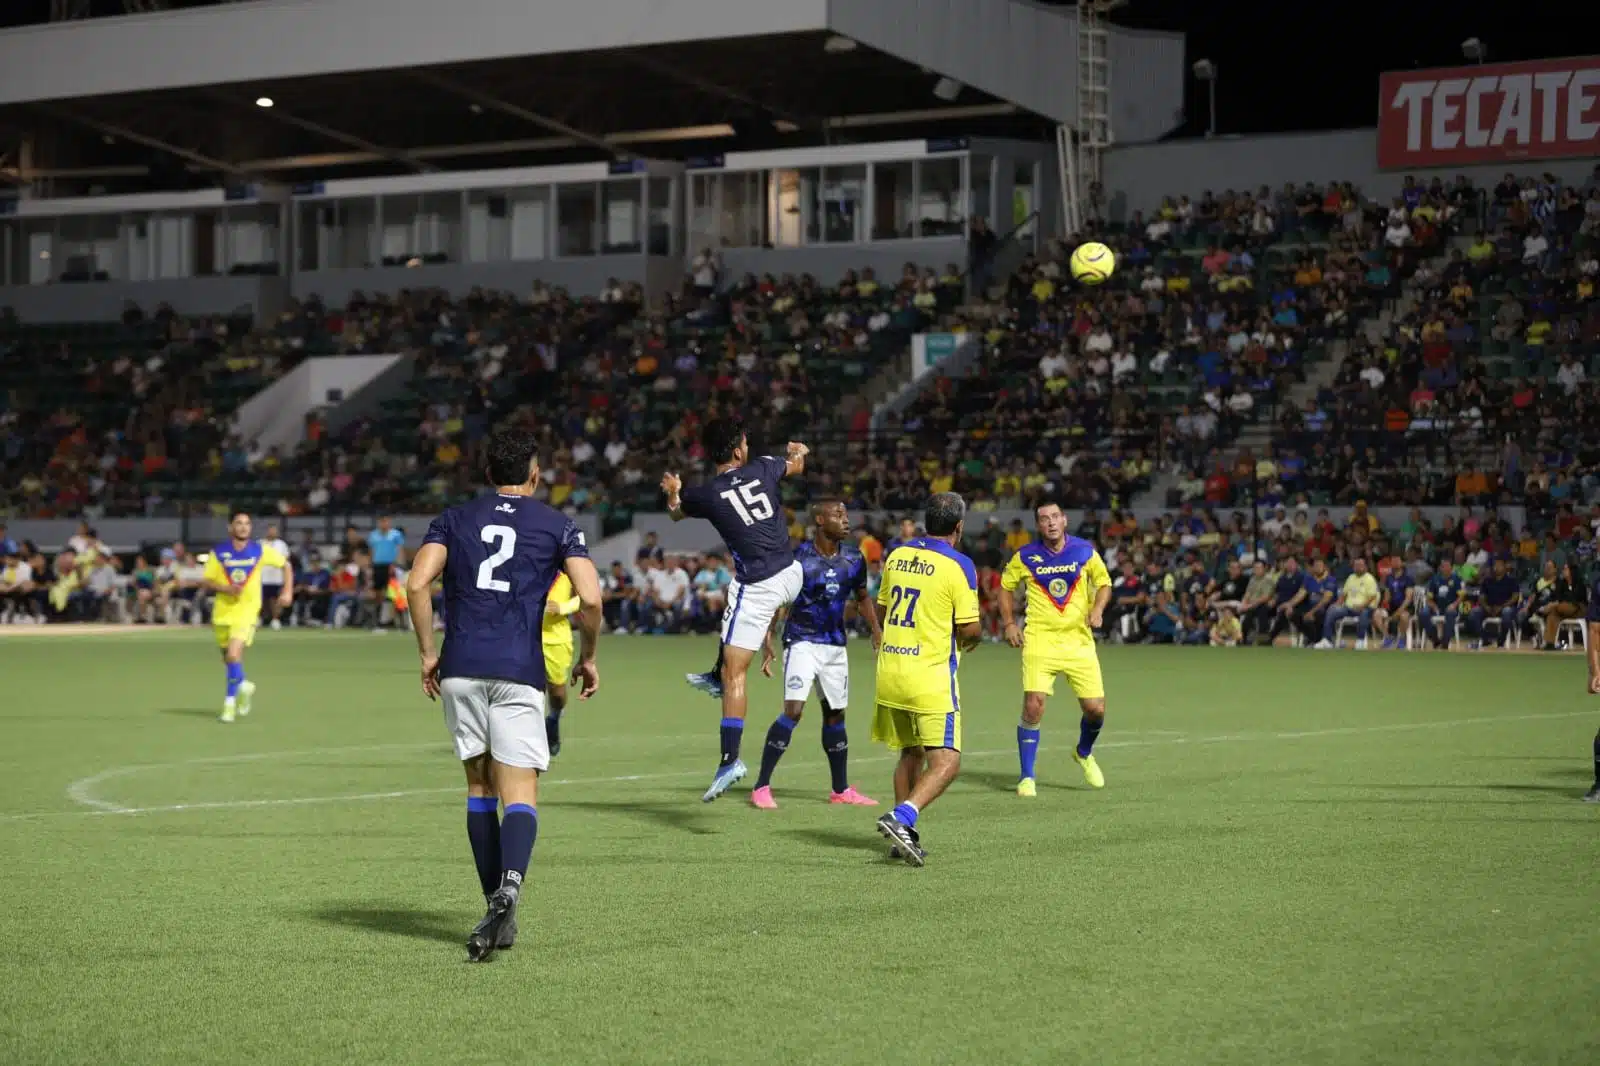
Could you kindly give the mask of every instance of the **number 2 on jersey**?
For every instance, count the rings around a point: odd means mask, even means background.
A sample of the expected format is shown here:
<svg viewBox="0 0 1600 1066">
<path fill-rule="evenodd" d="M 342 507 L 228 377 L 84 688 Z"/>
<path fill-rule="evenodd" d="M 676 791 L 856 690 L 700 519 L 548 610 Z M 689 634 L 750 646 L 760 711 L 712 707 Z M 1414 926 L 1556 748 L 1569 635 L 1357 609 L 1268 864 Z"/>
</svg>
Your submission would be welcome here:
<svg viewBox="0 0 1600 1066">
<path fill-rule="evenodd" d="M 511 588 L 510 582 L 493 576 L 495 569 L 510 559 L 515 550 L 516 532 L 513 528 L 502 525 L 489 525 L 481 529 L 481 540 L 486 544 L 496 544 L 496 550 L 482 561 L 478 569 L 476 584 L 479 589 L 501 592 L 508 592 Z"/>
<path fill-rule="evenodd" d="M 766 493 L 761 490 L 759 482 L 747 482 L 734 489 L 729 489 L 720 493 L 720 497 L 728 501 L 744 524 L 748 526 L 757 521 L 765 520 L 773 516 L 774 508 Z"/>
<path fill-rule="evenodd" d="M 886 624 L 903 627 L 915 627 L 914 615 L 916 606 L 921 590 L 902 586 L 893 586 L 890 591 L 890 603 L 886 618 Z"/>
</svg>

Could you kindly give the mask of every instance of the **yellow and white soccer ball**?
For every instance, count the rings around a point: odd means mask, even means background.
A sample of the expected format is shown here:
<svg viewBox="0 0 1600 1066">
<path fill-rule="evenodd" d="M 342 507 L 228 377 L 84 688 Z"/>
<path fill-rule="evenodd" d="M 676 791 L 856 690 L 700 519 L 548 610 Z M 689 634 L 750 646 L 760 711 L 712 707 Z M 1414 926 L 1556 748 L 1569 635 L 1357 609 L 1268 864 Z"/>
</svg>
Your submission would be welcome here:
<svg viewBox="0 0 1600 1066">
<path fill-rule="evenodd" d="M 1115 253 L 1104 244 L 1097 242 L 1090 242 L 1079 245 L 1074 251 L 1070 260 L 1070 269 L 1073 276 L 1080 284 L 1091 285 L 1099 285 L 1108 279 L 1114 271 L 1116 262 Z"/>
</svg>

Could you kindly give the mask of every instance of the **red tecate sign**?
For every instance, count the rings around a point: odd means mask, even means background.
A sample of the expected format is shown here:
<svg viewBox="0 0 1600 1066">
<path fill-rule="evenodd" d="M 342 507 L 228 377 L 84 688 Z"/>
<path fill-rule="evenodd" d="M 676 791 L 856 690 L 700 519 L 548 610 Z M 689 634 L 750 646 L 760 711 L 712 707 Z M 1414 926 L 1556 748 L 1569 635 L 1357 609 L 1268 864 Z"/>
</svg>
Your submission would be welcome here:
<svg viewBox="0 0 1600 1066">
<path fill-rule="evenodd" d="M 1377 162 L 1381 168 L 1427 167 L 1600 155 L 1600 60 L 1600 56 L 1387 73 L 1381 75 Z"/>
</svg>

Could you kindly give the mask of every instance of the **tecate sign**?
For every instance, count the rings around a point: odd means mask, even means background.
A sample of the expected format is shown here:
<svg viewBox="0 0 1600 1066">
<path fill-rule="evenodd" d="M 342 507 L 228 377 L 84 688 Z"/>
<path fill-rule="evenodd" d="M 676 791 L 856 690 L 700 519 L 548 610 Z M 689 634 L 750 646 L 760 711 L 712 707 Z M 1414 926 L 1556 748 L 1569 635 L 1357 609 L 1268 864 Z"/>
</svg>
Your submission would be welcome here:
<svg viewBox="0 0 1600 1066">
<path fill-rule="evenodd" d="M 1385 73 L 1380 80 L 1380 107 L 1378 133 L 1378 163 L 1381 168 L 1432 167 L 1503 161 L 1583 157 L 1600 154 L 1600 56 Z"/>
</svg>

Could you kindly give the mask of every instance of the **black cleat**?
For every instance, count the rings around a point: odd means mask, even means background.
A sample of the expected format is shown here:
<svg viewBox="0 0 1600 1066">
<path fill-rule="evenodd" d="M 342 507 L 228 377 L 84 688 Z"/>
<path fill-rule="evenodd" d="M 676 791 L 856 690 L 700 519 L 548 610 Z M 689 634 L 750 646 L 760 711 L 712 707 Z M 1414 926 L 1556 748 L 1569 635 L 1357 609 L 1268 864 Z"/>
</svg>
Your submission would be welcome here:
<svg viewBox="0 0 1600 1066">
<path fill-rule="evenodd" d="M 1583 797 L 1583 802 L 1587 803 L 1600 804 L 1600 783 L 1598 783 L 1588 791 Z"/>
<path fill-rule="evenodd" d="M 518 933 L 518 928 L 515 906 L 505 920 L 501 927 L 499 935 L 495 945 L 496 950 L 509 950 L 514 946 Z"/>
<path fill-rule="evenodd" d="M 918 830 L 913 827 L 906 827 L 909 833 L 913 842 L 921 851 L 924 857 L 928 854 L 928 850 L 920 845 L 920 835 Z M 889 856 L 891 859 L 898 860 L 903 858 L 899 848 L 895 846 L 891 846 Z"/>
<path fill-rule="evenodd" d="M 896 820 L 891 812 L 880 817 L 876 823 L 879 833 L 889 840 L 894 851 L 898 853 L 898 857 L 910 865 L 920 867 L 924 865 L 925 853 L 916 841 L 912 829 Z"/>
<path fill-rule="evenodd" d="M 516 894 L 502 887 L 489 897 L 485 916 L 475 927 L 467 942 L 468 959 L 472 962 L 485 962 L 499 945 L 508 923 L 514 925 L 514 911 L 516 903 Z"/>
<path fill-rule="evenodd" d="M 549 754 L 552 758 L 560 754 L 561 747 L 560 732 L 560 718 L 546 717 L 547 738 Z"/>
</svg>

